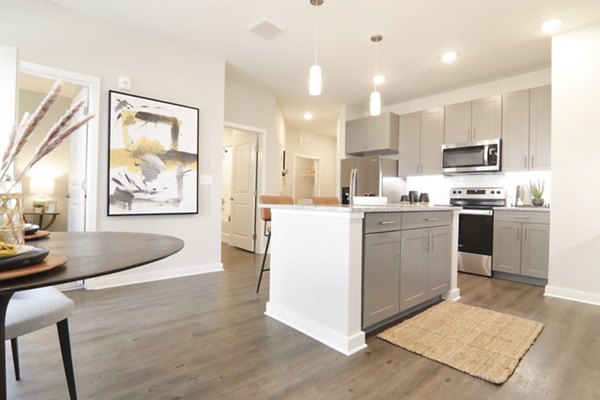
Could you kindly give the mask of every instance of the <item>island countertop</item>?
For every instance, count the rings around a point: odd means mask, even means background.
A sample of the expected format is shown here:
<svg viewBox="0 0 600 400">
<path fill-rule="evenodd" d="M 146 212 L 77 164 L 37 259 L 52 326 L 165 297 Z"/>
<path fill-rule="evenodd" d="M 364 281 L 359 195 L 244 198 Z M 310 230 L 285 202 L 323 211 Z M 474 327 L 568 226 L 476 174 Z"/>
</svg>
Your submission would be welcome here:
<svg viewBox="0 0 600 400">
<path fill-rule="evenodd" d="M 462 209 L 461 207 L 447 206 L 438 206 L 422 204 L 411 205 L 395 204 L 391 204 L 380 206 L 361 206 L 339 205 L 322 205 L 300 204 L 293 205 L 279 204 L 259 204 L 260 208 L 282 209 L 293 210 L 316 211 L 347 213 L 360 213 L 383 212 L 404 212 L 427 211 L 458 211 Z"/>
</svg>

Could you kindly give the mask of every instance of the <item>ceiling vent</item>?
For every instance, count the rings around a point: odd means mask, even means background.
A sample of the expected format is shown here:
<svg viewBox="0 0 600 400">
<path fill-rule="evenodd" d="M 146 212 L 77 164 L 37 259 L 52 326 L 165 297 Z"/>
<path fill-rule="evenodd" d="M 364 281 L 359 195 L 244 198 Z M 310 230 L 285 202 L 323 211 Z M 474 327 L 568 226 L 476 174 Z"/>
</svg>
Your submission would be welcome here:
<svg viewBox="0 0 600 400">
<path fill-rule="evenodd" d="M 255 22 L 248 26 L 248 30 L 258 35 L 267 40 L 273 39 L 285 32 L 285 29 L 274 22 L 268 19 L 263 17 Z"/>
</svg>

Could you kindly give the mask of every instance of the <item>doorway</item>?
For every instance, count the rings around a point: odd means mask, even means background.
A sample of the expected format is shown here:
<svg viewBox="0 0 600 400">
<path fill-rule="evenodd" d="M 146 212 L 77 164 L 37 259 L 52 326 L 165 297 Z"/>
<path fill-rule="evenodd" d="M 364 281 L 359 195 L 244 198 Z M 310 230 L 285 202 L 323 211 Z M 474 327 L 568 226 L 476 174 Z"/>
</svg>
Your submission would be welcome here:
<svg viewBox="0 0 600 400">
<path fill-rule="evenodd" d="M 257 212 L 256 207 L 257 201 L 259 146 L 258 147 L 259 137 L 258 133 L 250 130 L 240 129 L 225 126 L 223 133 L 223 181 L 221 202 L 222 242 L 254 253 L 256 246 L 256 218 Z"/>
<path fill-rule="evenodd" d="M 311 204 L 313 197 L 319 196 L 320 176 L 319 170 L 320 162 L 319 158 L 300 155 L 294 155 L 294 162 L 293 187 L 293 196 L 296 204 Z"/>
<path fill-rule="evenodd" d="M 96 116 L 81 130 L 72 134 L 62 146 L 62 154 L 57 149 L 47 156 L 47 165 L 43 166 L 44 159 L 33 169 L 29 178 L 40 178 L 53 186 L 52 193 L 47 193 L 58 215 L 51 229 L 69 231 L 94 231 L 96 227 L 97 207 L 98 141 L 99 96 L 100 84 L 99 78 L 37 64 L 21 61 L 19 65 L 18 84 L 20 107 L 25 102 L 24 95 L 31 101 L 46 94 L 54 82 L 59 79 L 63 81 L 61 96 L 51 110 L 58 116 L 47 120 L 56 120 L 64 111 L 81 98 L 87 98 L 87 105 L 84 110 Z M 30 179 L 24 182 L 24 192 L 29 193 L 32 201 L 26 201 L 26 208 L 30 202 L 33 207 L 33 198 L 41 195 L 33 192 Z M 40 129 L 39 134 L 43 135 L 47 129 Z M 17 113 L 22 114 L 25 110 L 19 109 Z"/>
</svg>

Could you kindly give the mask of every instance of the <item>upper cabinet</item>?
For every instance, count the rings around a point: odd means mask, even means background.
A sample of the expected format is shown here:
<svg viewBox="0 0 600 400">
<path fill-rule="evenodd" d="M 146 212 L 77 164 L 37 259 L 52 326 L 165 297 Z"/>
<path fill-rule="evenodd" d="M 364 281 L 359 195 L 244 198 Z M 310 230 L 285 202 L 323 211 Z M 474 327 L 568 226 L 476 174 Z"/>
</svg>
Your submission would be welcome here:
<svg viewBox="0 0 600 400">
<path fill-rule="evenodd" d="M 551 112 L 551 85 L 510 93 L 503 95 L 503 163 L 502 167 L 503 171 L 546 170 L 550 170 Z"/>
<path fill-rule="evenodd" d="M 500 138 L 502 133 L 502 95 L 497 95 L 471 101 L 445 106 L 444 144 L 451 144 L 483 140 Z"/>
<path fill-rule="evenodd" d="M 433 109 L 402 115 L 400 117 L 399 139 L 400 145 L 399 156 L 399 176 L 430 175 L 441 174 L 442 159 L 441 148 L 443 142 L 444 124 L 444 109 L 441 107 Z"/>
<path fill-rule="evenodd" d="M 385 113 L 375 117 L 368 117 L 352 120 L 346 122 L 346 135 L 345 150 L 347 154 L 358 155 L 381 154 L 379 155 L 398 154 L 398 139 L 399 119 L 397 114 L 391 113 Z"/>
</svg>

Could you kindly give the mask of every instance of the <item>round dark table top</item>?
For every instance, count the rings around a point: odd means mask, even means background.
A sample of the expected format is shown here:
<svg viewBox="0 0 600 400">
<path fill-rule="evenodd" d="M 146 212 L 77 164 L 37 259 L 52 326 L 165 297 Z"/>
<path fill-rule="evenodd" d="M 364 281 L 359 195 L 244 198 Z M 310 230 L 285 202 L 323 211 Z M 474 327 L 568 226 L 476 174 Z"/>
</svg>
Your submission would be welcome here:
<svg viewBox="0 0 600 400">
<path fill-rule="evenodd" d="M 35 243 L 35 247 L 44 247 L 49 249 L 51 253 L 57 253 L 65 256 L 69 259 L 65 265 L 48 271 L 24 277 L 4 281 L 0 281 L 0 292 L 11 291 L 17 291 L 55 285 L 105 275 L 129 269 L 163 259 L 181 250 L 185 244 L 182 240 L 171 236 L 143 233 L 115 232 L 53 232 L 49 238 Z"/>
</svg>

